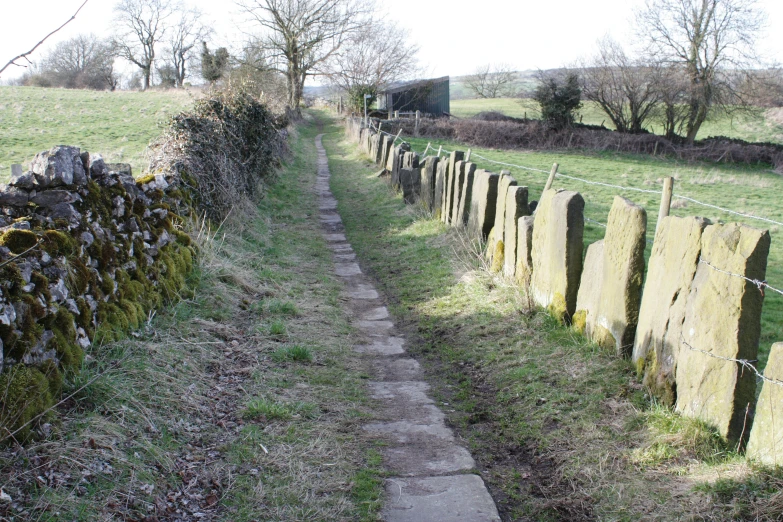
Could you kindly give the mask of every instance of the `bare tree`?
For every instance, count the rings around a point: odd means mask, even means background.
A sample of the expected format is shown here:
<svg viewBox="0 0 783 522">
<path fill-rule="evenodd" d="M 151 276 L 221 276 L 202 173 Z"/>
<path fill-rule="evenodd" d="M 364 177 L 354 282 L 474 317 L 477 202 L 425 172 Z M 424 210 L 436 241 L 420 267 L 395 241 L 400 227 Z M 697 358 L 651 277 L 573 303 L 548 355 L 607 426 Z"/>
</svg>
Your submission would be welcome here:
<svg viewBox="0 0 783 522">
<path fill-rule="evenodd" d="M 165 50 L 165 56 L 166 60 L 173 70 L 174 85 L 179 88 L 183 87 L 193 55 L 193 50 L 199 42 L 203 42 L 211 36 L 213 29 L 204 25 L 202 21 L 202 12 L 196 8 L 183 8 L 175 12 L 175 17 L 170 25 Z"/>
<path fill-rule="evenodd" d="M 357 110 L 363 105 L 365 93 L 371 95 L 370 103 L 376 98 L 379 91 L 393 82 L 412 78 L 418 71 L 417 55 L 419 48 L 410 42 L 408 31 L 392 23 L 386 22 L 375 22 L 367 24 L 349 38 L 345 44 L 326 64 L 325 71 L 333 85 L 347 93 L 353 107 Z"/>
<path fill-rule="evenodd" d="M 1 75 L 6 69 L 12 65 L 20 67 L 25 67 L 25 65 L 17 63 L 17 61 L 24 59 L 31 63 L 28 57 L 51 36 L 58 32 L 72 21 L 74 20 L 81 10 L 86 4 L 88 0 L 84 0 L 84 1 L 72 16 L 64 23 L 56 29 L 48 34 L 33 47 L 28 51 L 16 56 L 7 62 L 0 70 Z"/>
<path fill-rule="evenodd" d="M 78 35 L 73 38 L 59 43 L 42 61 L 37 73 L 42 76 L 49 85 L 70 88 L 108 89 L 113 90 L 117 87 L 118 80 L 114 70 L 114 55 L 111 43 L 103 41 L 91 33 L 90 35 Z M 36 83 L 35 79 L 31 77 L 29 81 Z"/>
<path fill-rule="evenodd" d="M 143 79 L 142 90 L 150 87 L 154 61 L 156 56 L 156 47 L 165 32 L 164 21 L 171 15 L 173 8 L 171 0 L 120 0 L 114 7 L 115 17 L 121 33 L 114 41 L 115 48 L 119 56 L 136 65 L 141 71 Z"/>
<path fill-rule="evenodd" d="M 464 82 L 470 91 L 474 93 L 478 98 L 494 98 L 513 95 L 514 70 L 508 64 L 497 64 L 495 65 L 487 64 L 477 68 L 474 73 L 465 77 Z"/>
<path fill-rule="evenodd" d="M 724 108 L 743 103 L 743 95 L 738 89 L 733 72 L 745 69 L 757 60 L 753 53 L 755 40 L 762 26 L 763 14 L 758 7 L 755 0 L 646 0 L 645 7 L 637 13 L 637 24 L 640 32 L 648 42 L 648 52 L 669 64 L 681 67 L 685 70 L 688 81 L 688 112 L 685 127 L 686 140 L 690 143 L 694 141 L 702 124 L 716 108 Z"/>
<path fill-rule="evenodd" d="M 366 24 L 366 19 L 372 10 L 371 0 L 237 0 L 237 4 L 246 12 L 252 21 L 260 27 L 263 33 L 261 42 L 263 49 L 267 51 L 267 58 L 286 76 L 288 95 L 288 106 L 297 116 L 301 114 L 300 105 L 306 78 L 319 73 L 322 66 L 344 43 L 353 34 Z M 281 60 L 283 65 L 276 66 Z"/>
<path fill-rule="evenodd" d="M 642 132 L 647 121 L 654 113 L 661 98 L 659 87 L 660 65 L 653 63 L 648 63 L 629 57 L 618 43 L 608 36 L 598 41 L 598 53 L 590 59 L 581 64 L 580 76 L 582 83 L 582 96 L 586 99 L 594 102 L 605 112 L 619 132 Z"/>
</svg>

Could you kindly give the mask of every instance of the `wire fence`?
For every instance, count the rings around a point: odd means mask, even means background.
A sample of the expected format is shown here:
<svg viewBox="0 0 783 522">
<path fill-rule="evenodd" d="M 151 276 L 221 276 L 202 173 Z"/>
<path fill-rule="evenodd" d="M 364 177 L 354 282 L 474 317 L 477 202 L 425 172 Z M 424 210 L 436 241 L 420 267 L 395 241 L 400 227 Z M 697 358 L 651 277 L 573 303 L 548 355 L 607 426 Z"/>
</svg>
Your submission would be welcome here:
<svg viewBox="0 0 783 522">
<path fill-rule="evenodd" d="M 699 349 L 694 347 L 686 341 L 683 334 L 681 332 L 680 337 L 681 344 L 688 348 L 689 350 L 703 354 L 713 358 L 738 364 L 744 369 L 747 369 L 754 373 L 758 381 L 771 383 L 779 386 L 783 386 L 783 381 L 767 377 L 760 372 L 753 363 L 757 363 L 757 360 L 739 359 L 721 356 L 704 350 Z"/>
<path fill-rule="evenodd" d="M 581 177 L 569 175 L 558 171 L 557 177 L 579 182 L 589 185 L 610 188 L 622 191 L 629 191 L 660 196 L 661 192 L 637 187 L 608 183 L 600 181 L 589 180 Z M 748 219 L 756 220 L 775 225 L 783 226 L 783 222 L 778 221 L 761 216 L 757 216 L 733 210 L 697 200 L 688 196 L 673 194 L 672 198 L 683 200 L 709 208 Z M 766 282 L 748 278 L 739 274 L 735 274 L 718 268 L 700 258 L 700 262 L 719 272 L 730 276 L 744 279 L 758 287 L 764 296 L 765 290 L 770 290 L 783 296 L 783 291 L 770 285 Z M 550 171 L 527 166 L 497 161 L 471 151 L 471 158 L 478 158 L 491 164 L 533 172 L 549 176 Z M 424 158 L 430 150 L 437 150 L 441 153 L 449 154 L 453 153 L 436 143 L 437 149 L 430 141 L 420 156 Z M 371 124 L 372 128 L 381 133 L 395 138 L 393 145 L 399 139 L 399 135 L 390 134 Z M 585 216 L 584 220 L 606 229 L 607 225 Z M 648 238 L 647 244 L 654 244 Z M 412 152 L 415 152 L 411 147 Z"/>
</svg>

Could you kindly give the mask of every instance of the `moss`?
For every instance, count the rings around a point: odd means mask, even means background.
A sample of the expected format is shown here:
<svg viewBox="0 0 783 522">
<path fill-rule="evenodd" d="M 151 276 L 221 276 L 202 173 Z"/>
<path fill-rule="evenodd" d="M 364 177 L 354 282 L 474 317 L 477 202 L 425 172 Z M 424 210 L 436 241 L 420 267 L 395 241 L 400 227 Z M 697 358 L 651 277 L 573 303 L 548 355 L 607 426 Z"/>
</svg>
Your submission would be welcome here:
<svg viewBox="0 0 783 522">
<path fill-rule="evenodd" d="M 0 236 L 0 245 L 9 248 L 11 252 L 18 255 L 35 246 L 38 242 L 38 237 L 34 232 L 27 230 L 9 229 Z"/>
<path fill-rule="evenodd" d="M 45 275 L 40 272 L 34 271 L 31 275 L 31 281 L 35 286 L 36 292 L 42 295 L 48 303 L 51 299 L 51 294 L 48 287 L 49 283 L 48 279 Z"/>
<path fill-rule="evenodd" d="M 676 401 L 676 383 L 671 375 L 659 370 L 657 355 L 654 350 L 649 350 L 645 358 L 640 358 L 637 362 L 637 373 L 642 379 L 643 384 L 650 392 L 654 396 L 663 404 L 667 406 L 673 406 Z"/>
<path fill-rule="evenodd" d="M 77 297 L 76 301 L 79 313 L 76 319 L 77 326 L 83 328 L 89 337 L 92 338 L 94 332 L 93 329 L 93 315 L 88 303 L 83 297 Z"/>
<path fill-rule="evenodd" d="M 94 275 L 91 270 L 87 267 L 81 259 L 77 258 L 68 259 L 69 273 L 68 282 L 69 288 L 74 294 L 81 295 L 85 293 L 90 285 L 90 284 L 94 282 Z"/>
<path fill-rule="evenodd" d="M 136 182 L 137 186 L 141 188 L 143 185 L 155 180 L 155 173 L 151 174 L 144 175 L 136 179 Z"/>
<path fill-rule="evenodd" d="M 504 242 L 500 240 L 496 242 L 492 258 L 492 261 L 490 269 L 492 273 L 498 273 L 502 270 L 504 263 Z"/>
<path fill-rule="evenodd" d="M 125 315 L 130 329 L 137 329 L 142 325 L 145 314 L 144 310 L 140 304 L 126 299 L 124 299 L 119 302 L 119 307 Z"/>
<path fill-rule="evenodd" d="M 48 230 L 43 233 L 42 242 L 42 249 L 53 257 L 66 256 L 71 256 L 78 252 L 78 247 L 75 239 L 69 234 L 56 230 Z"/>
<path fill-rule="evenodd" d="M 547 309 L 551 316 L 563 324 L 567 323 L 569 319 L 568 315 L 567 304 L 564 296 L 559 293 L 555 293 L 552 300 Z"/>
<path fill-rule="evenodd" d="M 577 332 L 581 334 L 585 334 L 586 322 L 588 312 L 584 310 L 578 310 L 574 315 L 572 321 L 572 328 Z"/>
<path fill-rule="evenodd" d="M 51 317 L 47 319 L 46 326 L 54 333 L 53 345 L 62 366 L 67 369 L 77 369 L 81 366 L 83 359 L 83 350 L 76 343 L 77 336 L 74 316 L 67 310 L 63 307 L 58 307 L 57 312 Z"/>
<path fill-rule="evenodd" d="M 188 247 L 192 245 L 192 239 L 190 235 L 178 229 L 174 229 L 174 234 L 178 243 L 184 246 L 188 246 Z"/>
<path fill-rule="evenodd" d="M 0 399 L 0 425 L 10 430 L 17 441 L 23 441 L 28 439 L 34 426 L 32 420 L 43 413 L 54 404 L 49 380 L 39 369 L 17 364 L 0 376 L 0 390 L 4 391 Z"/>
<path fill-rule="evenodd" d="M 110 273 L 103 271 L 101 274 L 100 288 L 104 295 L 113 295 L 115 291 L 115 282 L 109 274 Z"/>
</svg>

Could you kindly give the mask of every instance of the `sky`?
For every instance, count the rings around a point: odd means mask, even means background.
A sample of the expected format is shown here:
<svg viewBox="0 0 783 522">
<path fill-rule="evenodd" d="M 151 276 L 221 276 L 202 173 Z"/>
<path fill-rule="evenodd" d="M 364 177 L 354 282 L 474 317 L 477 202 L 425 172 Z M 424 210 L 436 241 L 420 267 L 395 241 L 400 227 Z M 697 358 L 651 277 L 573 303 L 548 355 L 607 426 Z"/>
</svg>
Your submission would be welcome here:
<svg viewBox="0 0 783 522">
<path fill-rule="evenodd" d="M 420 48 L 419 59 L 425 76 L 434 77 L 467 75 L 483 64 L 506 64 L 517 70 L 546 69 L 561 67 L 594 51 L 596 40 L 607 34 L 626 44 L 633 44 L 633 9 L 643 4 L 643 0 L 471 0 L 395 0 L 383 3 L 387 11 L 382 19 L 393 20 L 410 31 L 411 38 Z M 0 0 L 0 67 L 13 57 L 30 49 L 44 36 L 67 20 L 85 0 Z M 231 0 L 183 0 L 199 7 L 216 32 L 210 47 L 238 45 L 252 28 Z M 33 62 L 57 42 L 81 33 L 94 33 L 105 38 L 112 34 L 112 9 L 117 0 L 89 0 L 76 19 L 49 40 L 32 56 Z M 768 28 L 759 40 L 762 55 L 783 63 L 783 0 L 757 0 L 764 12 Z M 24 69 L 14 68 L 0 78 L 4 80 L 20 75 Z"/>
</svg>

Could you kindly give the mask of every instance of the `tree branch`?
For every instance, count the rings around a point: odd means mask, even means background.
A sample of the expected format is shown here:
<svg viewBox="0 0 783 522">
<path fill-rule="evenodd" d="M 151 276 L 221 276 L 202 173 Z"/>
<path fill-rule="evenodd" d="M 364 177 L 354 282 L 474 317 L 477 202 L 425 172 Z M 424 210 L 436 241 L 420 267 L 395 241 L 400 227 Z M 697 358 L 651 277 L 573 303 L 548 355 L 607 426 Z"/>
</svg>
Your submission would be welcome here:
<svg viewBox="0 0 783 522">
<path fill-rule="evenodd" d="M 26 67 L 26 66 L 15 63 L 18 59 L 24 58 L 28 60 L 27 57 L 31 54 L 50 37 L 65 27 L 69 23 L 74 20 L 84 6 L 89 0 L 84 0 L 84 1 L 74 14 L 64 23 L 59 27 L 47 35 L 30 50 L 15 57 L 0 69 L 0 74 L 2 74 L 6 69 L 12 65 L 15 65 L 21 67 Z"/>
</svg>

